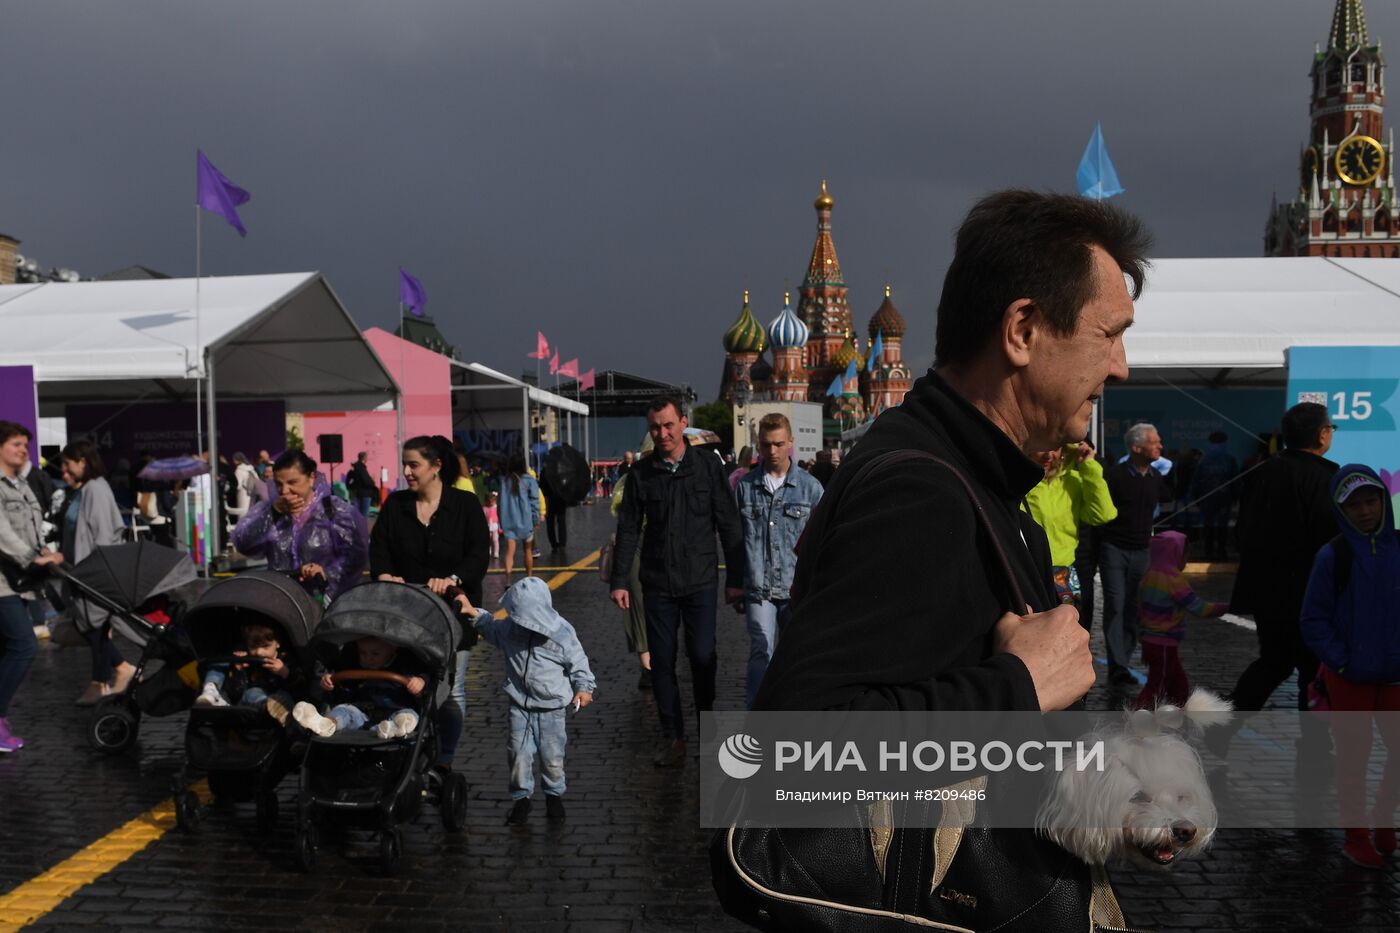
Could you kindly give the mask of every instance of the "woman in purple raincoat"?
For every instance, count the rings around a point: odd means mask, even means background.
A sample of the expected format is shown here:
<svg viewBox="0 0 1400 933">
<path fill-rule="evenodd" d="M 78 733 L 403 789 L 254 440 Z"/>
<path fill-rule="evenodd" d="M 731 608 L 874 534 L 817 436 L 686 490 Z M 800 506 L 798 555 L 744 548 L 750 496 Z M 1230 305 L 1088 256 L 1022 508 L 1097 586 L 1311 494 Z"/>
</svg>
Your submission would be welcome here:
<svg viewBox="0 0 1400 933">
<path fill-rule="evenodd" d="M 331 494 L 328 484 L 316 482 L 317 463 L 300 450 L 288 450 L 273 463 L 272 471 L 278 497 L 255 504 L 233 529 L 232 542 L 239 552 L 249 556 L 265 556 L 270 569 L 295 576 L 312 595 L 323 594 L 327 603 L 359 581 L 368 561 L 368 535 L 365 520 L 354 507 Z"/>
</svg>

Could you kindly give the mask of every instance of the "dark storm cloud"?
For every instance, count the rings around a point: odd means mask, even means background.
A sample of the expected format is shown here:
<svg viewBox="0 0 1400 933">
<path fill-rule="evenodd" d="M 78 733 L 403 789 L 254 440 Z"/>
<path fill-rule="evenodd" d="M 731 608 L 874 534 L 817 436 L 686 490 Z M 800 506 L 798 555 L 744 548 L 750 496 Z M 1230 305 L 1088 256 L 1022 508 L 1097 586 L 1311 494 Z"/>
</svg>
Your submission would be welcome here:
<svg viewBox="0 0 1400 933">
<path fill-rule="evenodd" d="M 834 235 L 861 331 L 889 282 L 910 325 L 905 354 L 920 368 L 931 359 L 932 321 L 953 227 L 976 195 L 1009 184 L 1067 190 L 1095 119 L 1101 121 L 1127 193 L 1119 202 L 1143 215 L 1157 234 L 1159 255 L 1258 255 L 1270 193 L 1291 194 L 1307 123 L 1307 64 L 1330 24 L 1332 0 L 1254 0 L 890 2 L 429 2 L 59 3 L 10 3 L 4 69 L 11 114 L 0 142 L 0 229 L 22 239 L 21 252 L 92 275 L 137 262 L 176 274 L 192 274 L 194 150 L 198 145 L 254 199 L 243 210 L 247 241 L 206 215 L 204 271 L 215 274 L 322 269 L 361 325 L 393 326 L 399 264 L 423 279 L 436 320 L 465 357 L 519 372 L 537 326 L 586 367 L 625 369 L 688 382 L 712 397 L 721 367 L 720 335 L 736 315 L 746 283 L 765 324 L 803 273 L 815 226 L 811 203 L 824 176 L 835 198 Z M 1400 42 L 1400 8 L 1372 0 L 1367 9 L 1372 37 Z"/>
</svg>

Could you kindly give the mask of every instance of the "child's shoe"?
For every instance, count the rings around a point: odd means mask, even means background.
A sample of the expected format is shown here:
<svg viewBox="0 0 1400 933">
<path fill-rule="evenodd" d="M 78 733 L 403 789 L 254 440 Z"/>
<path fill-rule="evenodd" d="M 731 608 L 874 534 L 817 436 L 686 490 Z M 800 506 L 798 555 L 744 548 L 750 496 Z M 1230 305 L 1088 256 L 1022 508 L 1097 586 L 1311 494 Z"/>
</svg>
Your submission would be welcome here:
<svg viewBox="0 0 1400 933">
<path fill-rule="evenodd" d="M 24 747 L 24 740 L 21 738 L 12 734 L 9 726 L 8 719 L 4 717 L 0 717 L 0 753 L 10 753 L 18 750 Z"/>
<path fill-rule="evenodd" d="M 336 732 L 336 722 L 328 717 L 320 715 L 314 706 L 307 702 L 303 701 L 297 703 L 293 709 L 292 718 L 310 732 L 321 737 L 329 737 Z"/>
<path fill-rule="evenodd" d="M 280 696 L 274 695 L 268 698 L 264 705 L 264 711 L 272 718 L 281 725 L 285 725 L 290 715 L 290 711 L 287 705 L 287 700 Z"/>
<path fill-rule="evenodd" d="M 551 822 L 561 822 L 565 820 L 565 809 L 560 795 L 545 794 L 547 820 Z"/>
<path fill-rule="evenodd" d="M 1374 845 L 1379 854 L 1383 856 L 1389 856 L 1397 850 L 1397 834 L 1394 827 L 1379 827 L 1374 830 Z"/>
<path fill-rule="evenodd" d="M 521 825 L 525 824 L 529 813 L 531 809 L 531 800 L 528 798 L 522 798 L 515 801 L 506 819 L 506 825 Z"/>
<path fill-rule="evenodd" d="M 374 731 L 380 738 L 387 739 L 398 737 L 400 733 L 396 722 L 392 720 L 382 720 L 375 725 Z"/>
<path fill-rule="evenodd" d="M 217 686 L 213 683 L 205 683 L 200 694 L 194 701 L 194 705 L 209 707 L 229 707 L 229 703 L 221 694 Z"/>
<path fill-rule="evenodd" d="M 1372 842 L 1368 831 L 1364 829 L 1346 829 L 1346 840 L 1342 852 L 1343 856 L 1358 866 L 1369 869 L 1378 870 L 1383 868 L 1384 862 L 1376 847 Z"/>
<path fill-rule="evenodd" d="M 392 716 L 392 722 L 396 726 L 398 736 L 402 737 L 411 735 L 416 728 L 418 722 L 418 718 L 417 714 L 409 710 L 401 710 Z"/>
</svg>

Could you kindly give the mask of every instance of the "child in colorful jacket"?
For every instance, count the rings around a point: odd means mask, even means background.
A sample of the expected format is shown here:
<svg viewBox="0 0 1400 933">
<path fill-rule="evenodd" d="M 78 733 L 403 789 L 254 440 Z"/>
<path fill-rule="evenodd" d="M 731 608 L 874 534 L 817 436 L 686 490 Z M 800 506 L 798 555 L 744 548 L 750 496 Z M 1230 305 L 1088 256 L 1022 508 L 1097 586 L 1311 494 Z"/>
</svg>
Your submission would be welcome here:
<svg viewBox="0 0 1400 933">
<path fill-rule="evenodd" d="M 1139 587 L 1139 616 L 1143 657 L 1148 667 L 1147 683 L 1133 704 L 1135 709 L 1151 708 L 1163 702 L 1183 707 L 1189 695 L 1189 683 L 1179 657 L 1179 647 L 1185 636 L 1187 616 L 1218 617 L 1228 611 L 1228 603 L 1207 601 L 1194 592 L 1182 573 L 1184 567 L 1186 539 L 1180 532 L 1169 531 L 1154 535 L 1150 542 L 1150 563 Z"/>
</svg>

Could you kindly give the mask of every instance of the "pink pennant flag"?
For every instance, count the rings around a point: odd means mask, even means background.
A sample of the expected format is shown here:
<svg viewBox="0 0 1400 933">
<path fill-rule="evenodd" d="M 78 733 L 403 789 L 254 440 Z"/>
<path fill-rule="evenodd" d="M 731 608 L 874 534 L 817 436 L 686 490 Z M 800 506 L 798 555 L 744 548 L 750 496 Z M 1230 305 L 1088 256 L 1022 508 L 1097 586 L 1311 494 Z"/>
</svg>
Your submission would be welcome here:
<svg viewBox="0 0 1400 933">
<path fill-rule="evenodd" d="M 579 391 L 587 391 L 594 388 L 595 384 L 595 370 L 591 369 L 579 375 L 578 384 Z"/>
<path fill-rule="evenodd" d="M 527 354 L 527 358 L 542 360 L 548 359 L 550 354 L 550 349 L 547 341 L 545 337 L 542 333 L 537 331 L 537 348 L 535 352 Z"/>
<path fill-rule="evenodd" d="M 559 362 L 557 348 L 553 354 L 549 362 L 549 373 L 552 375 L 556 375 L 559 371 Z"/>
<path fill-rule="evenodd" d="M 558 374 L 561 376 L 571 377 L 577 380 L 579 378 L 578 359 L 576 358 L 558 366 Z"/>
</svg>

